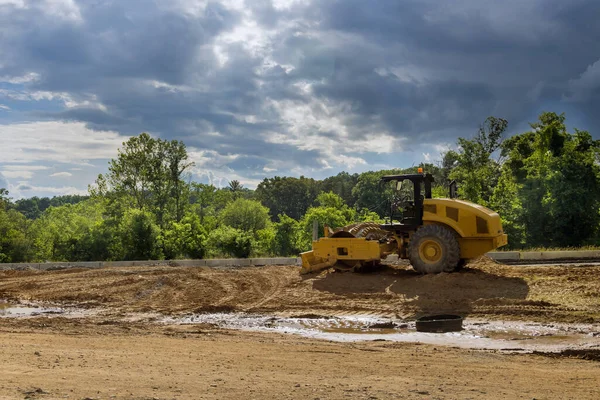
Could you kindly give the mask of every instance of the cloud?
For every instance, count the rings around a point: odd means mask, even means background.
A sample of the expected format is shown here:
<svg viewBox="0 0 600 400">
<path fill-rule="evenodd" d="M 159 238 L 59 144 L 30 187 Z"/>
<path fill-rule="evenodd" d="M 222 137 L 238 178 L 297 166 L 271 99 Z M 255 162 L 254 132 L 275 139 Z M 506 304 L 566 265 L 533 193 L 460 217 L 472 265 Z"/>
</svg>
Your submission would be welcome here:
<svg viewBox="0 0 600 400">
<path fill-rule="evenodd" d="M 584 102 L 590 99 L 590 98 L 600 87 L 600 59 L 588 66 L 586 70 L 577 78 L 569 81 L 569 91 L 570 93 L 567 97 L 568 100 L 580 102 Z"/>
<path fill-rule="evenodd" d="M 2 173 L 5 177 L 13 179 L 20 178 L 27 179 L 31 179 L 36 171 L 48 169 L 48 167 L 36 165 L 2 165 Z"/>
<path fill-rule="evenodd" d="M 47 196 L 87 192 L 87 186 L 92 183 L 98 174 L 106 171 L 108 160 L 117 156 L 119 148 L 127 138 L 114 132 L 94 131 L 87 129 L 84 123 L 78 122 L 67 123 L 56 121 L 35 122 L 0 125 L 0 170 L 5 178 L 11 179 L 13 184 L 8 187 L 15 198 L 34 195 Z M 68 176 L 70 186 L 64 186 L 64 178 Z M 64 172 L 67 168 L 70 172 Z M 19 183 L 14 183 L 17 179 Z"/>
<path fill-rule="evenodd" d="M 92 131 L 86 128 L 84 123 L 68 123 L 56 121 L 47 121 L 5 125 L 0 125 L 0 168 L 5 168 L 1 164 L 25 164 L 41 161 L 68 164 L 89 164 L 89 160 L 106 159 L 116 157 L 118 149 L 127 138 L 114 132 L 102 131 Z M 27 168 L 18 167 L 23 171 Z M 17 167 L 10 167 L 14 171 Z"/>
<path fill-rule="evenodd" d="M 63 187 L 37 186 L 31 185 L 24 183 L 22 183 L 15 187 L 22 197 L 29 197 L 36 193 L 44 193 L 46 196 L 51 195 L 87 195 L 88 193 L 87 189 L 78 189 L 80 188 L 61 186 Z"/>
<path fill-rule="evenodd" d="M 218 182 L 236 178 L 250 186 L 270 174 L 308 174 L 319 178 L 342 170 L 361 171 L 392 163 L 398 167 L 438 157 L 439 152 L 455 143 L 457 136 L 471 136 L 489 114 L 508 119 L 511 133 L 533 120 L 541 110 L 576 110 L 577 127 L 593 131 L 600 125 L 600 79 L 598 63 L 600 28 L 594 17 L 600 13 L 600 3 L 592 0 L 540 0 L 503 2 L 460 0 L 451 3 L 439 0 L 334 0 L 322 2 L 304 0 L 148 1 L 0 0 L 0 104 L 11 111 L 0 110 L 0 139 L 11 139 L 0 150 L 1 163 L 52 163 L 53 173 L 63 171 L 61 163 L 79 164 L 98 173 L 127 137 L 146 131 L 155 136 L 185 141 L 198 164 L 194 176 Z M 23 170 L 12 172 L 14 179 L 37 179 Z M 72 180 L 90 178 L 76 170 Z"/>
<path fill-rule="evenodd" d="M 70 177 L 74 174 L 67 172 L 56 172 L 58 173 L 51 174 L 50 177 Z"/>
<path fill-rule="evenodd" d="M 8 164 L 3 166 L 3 168 L 5 171 L 35 171 L 48 169 L 48 167 L 44 166 L 36 165 L 32 165 Z"/>
</svg>

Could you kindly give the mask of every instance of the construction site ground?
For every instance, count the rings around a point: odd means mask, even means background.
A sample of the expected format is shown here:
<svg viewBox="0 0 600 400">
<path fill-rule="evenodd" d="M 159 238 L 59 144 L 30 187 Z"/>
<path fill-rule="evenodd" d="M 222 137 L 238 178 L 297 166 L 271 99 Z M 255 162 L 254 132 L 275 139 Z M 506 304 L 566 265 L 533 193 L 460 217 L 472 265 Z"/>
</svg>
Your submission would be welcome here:
<svg viewBox="0 0 600 400">
<path fill-rule="evenodd" d="M 297 266 L 226 268 L 143 267 L 84 269 L 0 271 L 0 398 L 60 399 L 224 399 L 396 399 L 599 399 L 600 388 L 600 266 L 506 266 L 482 257 L 457 273 L 421 276 L 404 264 L 388 265 L 370 273 L 336 273 L 331 271 L 301 276 Z M 468 346 L 478 340 L 456 333 L 428 335 L 427 340 L 406 341 L 392 339 L 410 334 L 416 317 L 446 313 L 462 315 L 471 330 L 480 326 L 511 327 L 501 332 L 497 330 L 480 349 Z M 375 341 L 366 334 L 353 341 L 340 339 L 344 334 L 360 332 L 352 328 L 322 329 L 335 336 L 327 338 L 298 334 L 286 321 L 334 321 L 352 317 L 389 321 Z M 549 352 L 559 344 L 570 344 L 569 331 L 577 332 L 577 347 Z M 244 324 L 248 315 L 261 316 L 258 330 Z M 268 331 L 268 327 L 279 322 L 282 329 Z M 230 317 L 240 324 L 220 324 Z M 568 333 L 552 334 L 560 325 Z M 37 308 L 46 312 L 28 312 Z"/>
</svg>

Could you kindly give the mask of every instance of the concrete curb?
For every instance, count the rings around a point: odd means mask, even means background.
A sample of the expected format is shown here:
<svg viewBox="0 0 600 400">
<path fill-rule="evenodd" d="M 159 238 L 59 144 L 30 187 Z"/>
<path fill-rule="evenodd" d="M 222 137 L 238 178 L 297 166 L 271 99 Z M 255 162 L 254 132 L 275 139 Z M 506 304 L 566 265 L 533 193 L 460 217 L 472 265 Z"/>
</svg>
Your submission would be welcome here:
<svg viewBox="0 0 600 400">
<path fill-rule="evenodd" d="M 543 251 L 521 252 L 514 251 L 500 252 L 490 252 L 486 255 L 497 261 L 510 261 L 514 262 L 519 261 L 531 261 L 576 260 L 596 259 L 600 260 L 600 251 L 596 250 L 580 250 L 582 251 L 573 250 L 571 251 Z"/>
<path fill-rule="evenodd" d="M 292 265 L 301 266 L 301 261 L 300 257 L 293 258 L 280 257 L 276 258 L 219 259 L 179 260 L 157 260 L 135 261 L 65 262 L 33 263 L 0 263 L 0 270 L 50 270 L 82 268 L 125 267 L 145 266 L 198 267 L 237 267 L 270 265 L 277 266 Z M 520 252 L 516 251 L 496 252 L 490 252 L 486 255 L 499 262 L 515 263 L 531 261 L 589 260 L 594 259 L 600 260 L 600 251 L 595 249 L 590 251 L 564 251 Z"/>
<path fill-rule="evenodd" d="M 512 261 L 519 260 L 520 258 L 520 252 L 490 252 L 485 255 L 497 261 Z"/>
<path fill-rule="evenodd" d="M 81 268 L 125 267 L 148 266 L 194 267 L 228 267 L 259 266 L 272 265 L 276 266 L 291 265 L 300 265 L 300 258 L 288 258 L 280 257 L 278 258 L 259 258 L 237 259 L 210 259 L 188 260 L 163 260 L 127 261 L 83 262 L 59 262 L 37 263 L 0 263 L 0 270 L 51 270 Z"/>
</svg>

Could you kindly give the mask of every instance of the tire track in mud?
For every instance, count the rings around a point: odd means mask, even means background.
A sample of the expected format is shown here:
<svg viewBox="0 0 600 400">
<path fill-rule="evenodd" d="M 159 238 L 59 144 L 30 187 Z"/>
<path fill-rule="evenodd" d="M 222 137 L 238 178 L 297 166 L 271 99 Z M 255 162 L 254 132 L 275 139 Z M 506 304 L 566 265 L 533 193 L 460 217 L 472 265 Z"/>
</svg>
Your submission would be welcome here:
<svg viewBox="0 0 600 400">
<path fill-rule="evenodd" d="M 567 321 L 600 321 L 600 267 L 513 267 L 490 262 L 481 262 L 469 266 L 459 273 L 433 275 L 419 275 L 404 267 L 392 267 L 367 274 L 326 272 L 310 275 L 300 275 L 298 267 L 267 266 L 220 270 L 208 268 L 162 267 L 147 267 L 63 270 L 57 271 L 0 271 L 0 299 L 37 301 L 107 308 L 116 312 L 154 312 L 174 314 L 215 311 L 239 311 L 285 315 L 316 314 L 325 316 L 366 315 L 390 317 L 449 311 L 479 317 L 543 320 L 549 318 Z"/>
<path fill-rule="evenodd" d="M 289 283 L 290 279 L 283 274 L 275 273 L 269 270 L 264 271 L 233 271 L 221 272 L 211 277 L 203 277 L 213 285 L 221 289 L 222 295 L 219 297 L 212 293 L 212 302 L 211 306 L 222 307 L 244 311 L 250 311 L 278 298 L 283 288 Z"/>
<path fill-rule="evenodd" d="M 278 302 L 275 300 L 282 298 L 286 287 L 292 283 L 293 278 L 276 272 L 272 274 L 262 274 L 260 277 L 262 278 L 260 282 L 254 284 L 259 297 L 256 301 L 246 304 L 242 307 L 243 311 L 251 311 L 255 309 L 260 309 L 266 304 L 273 302 Z"/>
</svg>

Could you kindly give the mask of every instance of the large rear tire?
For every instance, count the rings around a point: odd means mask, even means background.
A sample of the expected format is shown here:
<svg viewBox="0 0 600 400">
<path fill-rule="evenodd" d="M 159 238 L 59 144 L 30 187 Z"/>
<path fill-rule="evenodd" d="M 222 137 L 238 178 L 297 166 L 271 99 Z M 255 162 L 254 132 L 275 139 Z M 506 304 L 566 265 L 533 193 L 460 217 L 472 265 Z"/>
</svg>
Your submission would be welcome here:
<svg viewBox="0 0 600 400">
<path fill-rule="evenodd" d="M 425 274 L 435 274 L 443 272 L 451 272 L 456 269 L 460 259 L 460 249 L 457 238 L 453 231 L 441 225 L 430 224 L 419 227 L 412 237 L 409 244 L 409 258 L 415 271 Z"/>
</svg>

